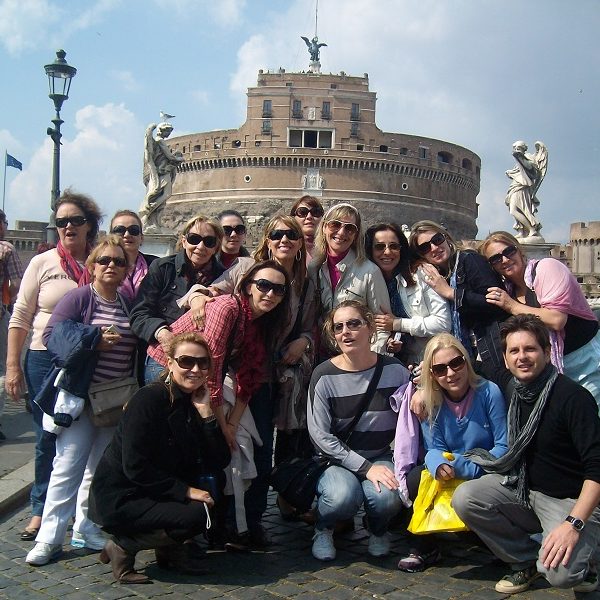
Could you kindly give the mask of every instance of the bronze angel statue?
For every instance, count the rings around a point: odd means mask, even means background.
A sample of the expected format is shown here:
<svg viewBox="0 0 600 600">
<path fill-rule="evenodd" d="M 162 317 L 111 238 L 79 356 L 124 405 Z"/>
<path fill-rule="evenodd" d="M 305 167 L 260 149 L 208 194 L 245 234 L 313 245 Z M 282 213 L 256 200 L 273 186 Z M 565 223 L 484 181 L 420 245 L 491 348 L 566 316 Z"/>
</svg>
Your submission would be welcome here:
<svg viewBox="0 0 600 600">
<path fill-rule="evenodd" d="M 542 240 L 540 232 L 542 225 L 536 215 L 540 203 L 537 197 L 537 193 L 547 171 L 548 159 L 548 150 L 542 141 L 535 142 L 536 154 L 527 154 L 528 147 L 524 141 L 516 141 L 513 145 L 513 155 L 517 161 L 515 167 L 505 172 L 511 181 L 505 201 L 510 213 L 515 219 L 514 229 L 518 238 L 534 238 L 538 240 Z"/>
<path fill-rule="evenodd" d="M 319 43 L 316 35 L 311 41 L 307 37 L 301 36 L 301 39 L 303 39 L 307 46 L 312 62 L 319 62 L 320 56 L 320 47 L 327 46 L 327 43 Z"/>
<path fill-rule="evenodd" d="M 143 182 L 147 189 L 146 195 L 139 212 L 145 232 L 160 231 L 159 218 L 167 200 L 172 195 L 172 188 L 176 175 L 177 166 L 184 160 L 180 152 L 173 153 L 165 141 L 174 129 L 170 123 L 164 122 L 159 124 L 152 123 L 146 128 L 144 147 L 144 157 Z M 153 133 L 156 128 L 157 133 L 155 139 Z"/>
</svg>

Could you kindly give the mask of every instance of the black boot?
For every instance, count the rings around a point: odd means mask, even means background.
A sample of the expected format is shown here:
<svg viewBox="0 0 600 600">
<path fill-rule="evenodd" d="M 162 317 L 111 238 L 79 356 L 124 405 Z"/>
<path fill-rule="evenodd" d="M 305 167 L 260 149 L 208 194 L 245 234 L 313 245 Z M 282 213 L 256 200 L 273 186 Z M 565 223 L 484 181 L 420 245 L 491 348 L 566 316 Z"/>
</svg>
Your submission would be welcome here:
<svg viewBox="0 0 600 600">
<path fill-rule="evenodd" d="M 156 548 L 155 552 L 157 565 L 160 569 L 174 570 L 182 574 L 195 575 L 204 575 L 210 572 L 203 564 L 204 557 L 198 555 L 197 551 L 188 543 L 172 543 L 172 545 Z"/>
</svg>

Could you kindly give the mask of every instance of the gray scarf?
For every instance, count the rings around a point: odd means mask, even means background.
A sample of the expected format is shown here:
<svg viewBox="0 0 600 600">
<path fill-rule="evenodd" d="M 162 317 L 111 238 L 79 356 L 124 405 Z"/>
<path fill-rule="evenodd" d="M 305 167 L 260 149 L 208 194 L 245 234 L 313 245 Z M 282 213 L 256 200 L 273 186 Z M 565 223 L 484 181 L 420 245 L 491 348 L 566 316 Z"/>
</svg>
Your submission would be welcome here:
<svg viewBox="0 0 600 600">
<path fill-rule="evenodd" d="M 464 456 L 483 468 L 487 473 L 509 473 L 502 483 L 510 488 L 516 486 L 516 493 L 519 503 L 524 506 L 529 506 L 529 491 L 527 481 L 527 468 L 524 453 L 536 432 L 551 390 L 558 376 L 558 372 L 552 364 L 548 363 L 538 378 L 529 384 L 522 383 L 515 379 L 515 387 L 510 401 L 507 418 L 508 422 L 508 451 L 501 458 L 496 458 L 486 450 L 478 448 L 465 452 Z M 519 425 L 522 403 L 531 404 L 535 402 L 534 407 L 524 427 L 519 432 Z"/>
</svg>

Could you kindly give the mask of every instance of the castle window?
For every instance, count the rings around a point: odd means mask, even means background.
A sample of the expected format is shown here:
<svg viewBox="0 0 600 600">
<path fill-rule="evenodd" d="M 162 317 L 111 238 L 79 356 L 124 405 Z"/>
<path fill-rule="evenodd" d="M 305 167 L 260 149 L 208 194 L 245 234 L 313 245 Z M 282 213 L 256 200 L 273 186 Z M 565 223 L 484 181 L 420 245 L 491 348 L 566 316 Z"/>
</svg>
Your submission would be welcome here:
<svg viewBox="0 0 600 600">
<path fill-rule="evenodd" d="M 447 152 L 442 151 L 438 152 L 437 157 L 438 162 L 446 164 L 450 164 L 451 163 L 453 158 L 452 154 L 451 154 Z"/>
<path fill-rule="evenodd" d="M 322 105 L 321 118 L 325 120 L 330 120 L 332 116 L 331 113 L 331 102 L 329 101 L 323 101 Z"/>
<path fill-rule="evenodd" d="M 303 117 L 302 108 L 302 104 L 300 100 L 293 100 L 293 108 L 292 110 L 293 114 L 293 118 L 300 119 L 304 118 Z"/>
<path fill-rule="evenodd" d="M 302 147 L 302 142 L 303 134 L 302 130 L 289 130 L 289 147 Z"/>
<path fill-rule="evenodd" d="M 272 100 L 263 100 L 263 102 L 262 117 L 270 119 L 272 116 Z"/>
<path fill-rule="evenodd" d="M 332 148 L 332 131 L 320 131 L 319 134 L 319 139 L 318 148 Z"/>
<path fill-rule="evenodd" d="M 333 148 L 333 130 L 307 129 L 289 129 L 288 134 L 288 146 L 294 148 Z"/>
<path fill-rule="evenodd" d="M 418 157 L 421 159 L 426 159 L 428 156 L 428 148 L 427 148 L 423 146 L 419 146 Z"/>
<path fill-rule="evenodd" d="M 333 83 L 331 84 L 330 85 L 330 89 L 337 89 L 337 84 Z"/>
<path fill-rule="evenodd" d="M 379 147 L 379 151 L 382 152 L 388 152 L 388 146 L 386 145 L 380 145 Z"/>
<path fill-rule="evenodd" d="M 467 170 L 472 170 L 472 163 L 469 159 L 465 158 L 462 161 L 462 167 Z"/>
<path fill-rule="evenodd" d="M 262 134 L 266 134 L 267 135 L 271 134 L 272 129 L 271 122 L 270 120 L 263 120 L 262 125 Z"/>
<path fill-rule="evenodd" d="M 352 121 L 356 121 L 360 120 L 360 107 L 358 103 L 352 103 L 351 109 L 351 113 L 350 118 Z"/>
<path fill-rule="evenodd" d="M 201 151 L 201 145 L 199 144 L 195 145 L 194 144 L 193 150 L 196 151 Z"/>
<path fill-rule="evenodd" d="M 408 153 L 408 149 L 409 148 L 403 147 L 399 149 L 399 154 L 402 155 L 407 155 Z"/>
<path fill-rule="evenodd" d="M 352 122 L 351 125 L 350 136 L 353 137 L 358 137 L 359 130 L 358 123 L 356 122 Z"/>
<path fill-rule="evenodd" d="M 364 149 L 364 145 L 362 144 L 357 144 L 356 148 L 358 152 L 359 151 L 363 151 Z"/>
<path fill-rule="evenodd" d="M 316 131 L 306 130 L 308 131 L 304 131 L 304 148 L 317 148 L 317 142 L 318 132 Z"/>
</svg>

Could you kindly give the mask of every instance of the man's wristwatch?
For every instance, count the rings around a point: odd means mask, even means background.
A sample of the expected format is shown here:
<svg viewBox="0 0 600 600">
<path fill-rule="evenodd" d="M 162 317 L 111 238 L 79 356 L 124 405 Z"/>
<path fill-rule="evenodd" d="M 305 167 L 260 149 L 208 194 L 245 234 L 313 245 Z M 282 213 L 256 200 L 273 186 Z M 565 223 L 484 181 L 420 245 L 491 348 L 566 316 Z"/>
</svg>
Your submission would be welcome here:
<svg viewBox="0 0 600 600">
<path fill-rule="evenodd" d="M 585 525 L 584 521 L 578 518 L 568 515 L 565 520 L 565 521 L 569 522 L 576 531 L 580 532 L 584 529 Z"/>
</svg>

